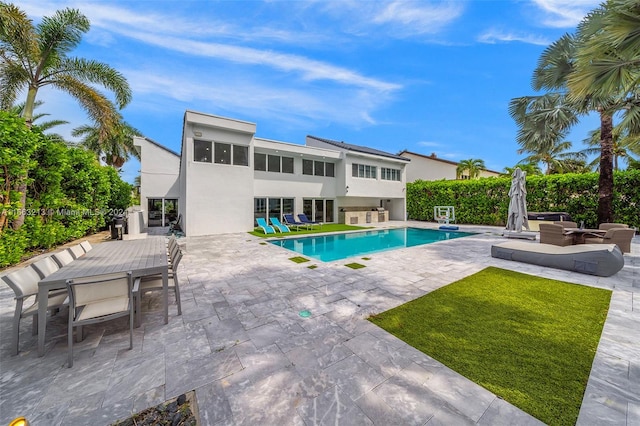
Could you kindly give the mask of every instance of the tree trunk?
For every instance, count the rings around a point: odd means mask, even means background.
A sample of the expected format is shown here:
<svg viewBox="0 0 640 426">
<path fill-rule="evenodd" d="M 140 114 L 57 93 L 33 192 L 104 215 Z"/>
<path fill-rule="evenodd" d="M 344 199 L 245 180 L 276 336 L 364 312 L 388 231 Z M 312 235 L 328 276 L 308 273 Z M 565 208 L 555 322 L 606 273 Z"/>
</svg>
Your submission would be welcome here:
<svg viewBox="0 0 640 426">
<path fill-rule="evenodd" d="M 613 222 L 613 188 L 614 184 L 613 171 L 613 138 L 612 131 L 613 127 L 612 118 L 610 114 L 600 111 L 600 117 L 601 127 L 600 131 L 601 137 L 600 143 L 601 147 L 600 161 L 598 215 L 598 224 L 602 223 Z"/>
<path fill-rule="evenodd" d="M 15 219 L 12 225 L 14 230 L 18 230 L 23 224 L 25 220 L 24 212 L 26 207 L 27 189 L 27 183 L 28 173 L 26 173 L 18 179 L 20 183 L 14 189 L 20 193 L 20 202 L 21 212 Z M 31 129 L 33 120 L 33 113 L 35 106 L 35 100 L 38 88 L 36 87 L 30 86 L 28 91 L 27 98 L 23 111 L 22 116 L 25 120 L 27 127 Z"/>
</svg>

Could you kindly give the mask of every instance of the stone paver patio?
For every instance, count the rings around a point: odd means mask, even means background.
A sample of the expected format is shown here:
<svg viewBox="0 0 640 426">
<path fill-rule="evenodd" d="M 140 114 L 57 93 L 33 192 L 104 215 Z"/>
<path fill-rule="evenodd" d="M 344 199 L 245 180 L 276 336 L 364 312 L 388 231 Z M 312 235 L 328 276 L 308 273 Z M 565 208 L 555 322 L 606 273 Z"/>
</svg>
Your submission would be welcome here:
<svg viewBox="0 0 640 426">
<path fill-rule="evenodd" d="M 368 322 L 366 316 L 392 308 L 490 266 L 614 290 L 611 305 L 578 420 L 579 425 L 640 425 L 640 237 L 635 237 L 631 254 L 625 255 L 626 267 L 612 278 L 596 277 L 490 258 L 490 244 L 501 240 L 498 228 L 460 227 L 482 233 L 471 237 L 370 255 L 371 260 L 350 259 L 328 263 L 314 261 L 300 264 L 287 260 L 295 254 L 245 233 L 180 239 L 185 256 L 179 269 L 183 316 L 178 316 L 172 294 L 169 325 L 163 324 L 159 295 L 143 299 L 143 326 L 134 331 L 134 349 L 129 351 L 126 321 L 86 328 L 86 339 L 75 346 L 74 368 L 66 368 L 66 315 L 52 318 L 47 328 L 46 356 L 38 358 L 30 320 L 22 321 L 21 352 L 16 358 L 8 355 L 14 306 L 13 293 L 6 285 L 0 286 L 0 424 L 6 424 L 14 417 L 25 415 L 32 425 L 105 425 L 195 388 L 202 425 L 266 425 L 363 424 L 392 425 L 533 425 L 541 422 Z M 354 260 L 368 267 L 355 271 L 343 265 Z M 307 309 L 313 314 L 303 319 L 299 311 Z M 415 222 L 408 225 L 431 227 L 435 225 Z"/>
</svg>

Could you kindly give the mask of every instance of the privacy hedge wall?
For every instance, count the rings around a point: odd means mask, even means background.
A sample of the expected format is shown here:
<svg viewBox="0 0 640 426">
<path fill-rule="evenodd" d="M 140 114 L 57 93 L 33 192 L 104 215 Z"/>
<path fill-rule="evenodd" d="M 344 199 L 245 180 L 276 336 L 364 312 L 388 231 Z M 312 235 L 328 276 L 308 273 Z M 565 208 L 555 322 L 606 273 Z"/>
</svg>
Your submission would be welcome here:
<svg viewBox="0 0 640 426">
<path fill-rule="evenodd" d="M 511 184 L 511 177 L 458 181 L 418 181 L 407 184 L 407 210 L 409 219 L 433 221 L 433 206 L 455 206 L 456 223 L 502 226 L 506 225 L 509 202 L 508 192 Z M 528 211 L 556 211 L 569 213 L 576 222 L 584 221 L 586 227 L 597 227 L 598 183 L 598 172 L 587 174 L 565 174 L 546 176 L 531 176 L 526 179 Z M 614 217 L 616 222 L 626 223 L 640 230 L 640 170 L 614 172 Z"/>
</svg>

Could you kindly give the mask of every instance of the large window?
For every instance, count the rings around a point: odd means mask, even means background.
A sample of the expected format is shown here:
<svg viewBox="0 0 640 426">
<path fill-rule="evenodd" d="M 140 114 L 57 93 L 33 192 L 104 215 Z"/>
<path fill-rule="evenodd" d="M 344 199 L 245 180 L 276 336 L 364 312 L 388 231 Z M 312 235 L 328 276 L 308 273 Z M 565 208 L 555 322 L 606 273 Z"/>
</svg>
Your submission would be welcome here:
<svg viewBox="0 0 640 426">
<path fill-rule="evenodd" d="M 294 172 L 294 159 L 290 157 L 283 157 L 276 155 L 270 155 L 258 153 L 254 153 L 254 170 L 260 171 L 279 172 L 293 174 Z"/>
<path fill-rule="evenodd" d="M 312 220 L 325 223 L 330 223 L 334 222 L 334 206 L 335 204 L 333 199 L 303 199 L 303 213 Z"/>
<path fill-rule="evenodd" d="M 254 153 L 254 154 L 254 170 L 261 171 L 267 171 L 266 154 L 256 153 Z"/>
<path fill-rule="evenodd" d="M 218 164 L 231 164 L 231 144 L 221 143 L 216 142 L 214 145 L 214 162 Z"/>
<path fill-rule="evenodd" d="M 176 199 L 150 198 L 148 201 L 147 212 L 148 210 L 148 227 L 154 227 L 169 226 L 169 222 L 177 220 L 178 200 Z"/>
<path fill-rule="evenodd" d="M 352 166 L 352 176 L 355 177 L 377 179 L 377 167 L 375 166 L 366 165 L 353 163 Z"/>
<path fill-rule="evenodd" d="M 235 165 L 248 166 L 249 147 L 244 145 L 234 145 L 226 143 L 215 142 L 198 140 L 194 140 L 194 162 L 204 162 L 220 164 L 231 164 Z M 212 151 L 212 144 L 213 146 L 213 154 Z"/>
<path fill-rule="evenodd" d="M 381 168 L 381 180 L 401 181 L 401 170 L 398 169 L 384 168 L 385 167 Z"/>
<path fill-rule="evenodd" d="M 303 174 L 306 175 L 313 175 L 313 162 L 314 161 L 310 160 L 303 159 Z"/>
<path fill-rule="evenodd" d="M 248 166 L 249 164 L 248 160 L 249 152 L 249 147 L 242 145 L 233 145 L 233 164 L 236 165 Z"/>
<path fill-rule="evenodd" d="M 194 161 L 199 162 L 205 162 L 212 163 L 212 155 L 211 151 L 212 143 L 209 141 L 194 140 Z"/>
<path fill-rule="evenodd" d="M 279 172 L 281 171 L 280 164 L 280 156 L 272 155 L 268 155 L 268 171 L 271 172 Z"/>
<path fill-rule="evenodd" d="M 331 163 L 320 161 L 307 160 L 303 159 L 303 174 L 306 175 L 324 176 L 331 177 L 335 177 L 335 164 Z"/>
<path fill-rule="evenodd" d="M 282 157 L 282 173 L 286 173 L 293 174 L 294 172 L 294 159 L 291 157 Z"/>
<path fill-rule="evenodd" d="M 263 218 L 268 222 L 270 217 L 275 217 L 282 221 L 283 214 L 294 214 L 294 198 L 254 198 L 254 219 Z"/>
</svg>

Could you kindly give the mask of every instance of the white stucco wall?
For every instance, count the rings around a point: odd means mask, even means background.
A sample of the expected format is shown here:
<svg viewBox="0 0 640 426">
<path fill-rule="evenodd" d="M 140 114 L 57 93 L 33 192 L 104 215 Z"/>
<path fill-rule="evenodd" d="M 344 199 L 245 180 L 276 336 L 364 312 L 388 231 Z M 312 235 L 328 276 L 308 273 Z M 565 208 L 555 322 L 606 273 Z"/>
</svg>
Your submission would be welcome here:
<svg viewBox="0 0 640 426">
<path fill-rule="evenodd" d="M 134 146 L 136 146 L 140 154 L 141 198 L 140 205 L 143 212 L 144 223 L 143 227 L 148 227 L 148 199 L 157 198 L 163 198 L 180 199 L 181 192 L 179 182 L 180 156 L 145 138 L 139 137 L 134 137 Z"/>
<path fill-rule="evenodd" d="M 186 183 L 185 187 L 186 211 L 185 230 L 186 234 L 192 236 L 250 231 L 253 227 L 253 156 L 252 141 L 255 130 L 255 124 L 246 122 L 187 111 L 183 134 L 183 160 Z M 193 160 L 194 140 L 201 140 L 249 146 L 249 166 L 197 162 Z"/>
</svg>

